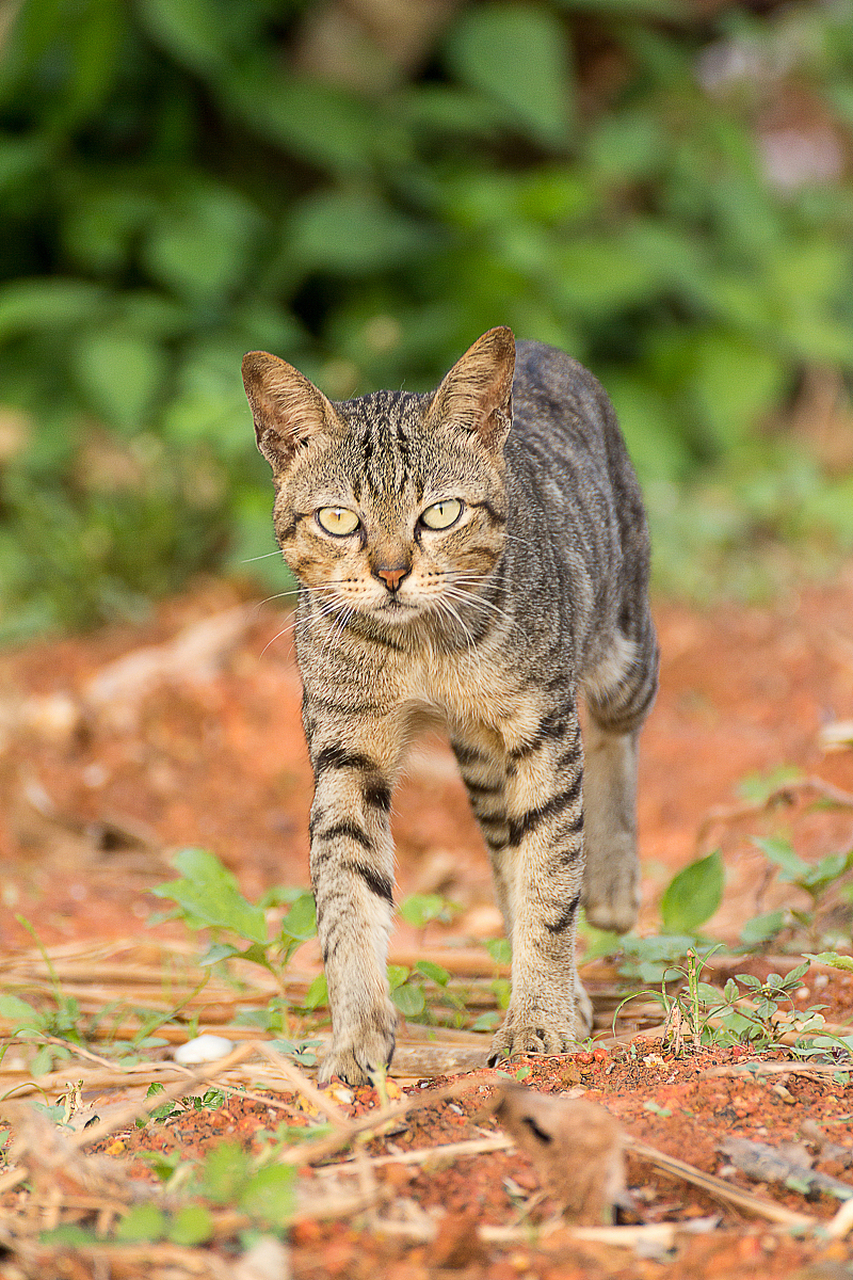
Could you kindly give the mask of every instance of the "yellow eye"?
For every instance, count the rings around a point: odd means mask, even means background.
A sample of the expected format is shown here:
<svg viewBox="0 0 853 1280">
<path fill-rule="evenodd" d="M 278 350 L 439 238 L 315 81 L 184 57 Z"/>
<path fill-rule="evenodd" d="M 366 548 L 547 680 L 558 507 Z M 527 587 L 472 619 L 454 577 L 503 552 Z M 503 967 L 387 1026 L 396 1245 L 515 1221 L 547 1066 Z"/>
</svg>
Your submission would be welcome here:
<svg viewBox="0 0 853 1280">
<path fill-rule="evenodd" d="M 438 530 L 448 529 L 460 516 L 462 509 L 462 503 L 455 499 L 445 499 L 431 505 L 422 512 L 420 519 L 422 523 L 431 529 Z"/>
<path fill-rule="evenodd" d="M 345 536 L 353 533 L 358 527 L 360 522 L 356 514 L 349 509 L 338 507 L 323 507 L 316 512 L 316 519 L 323 530 L 335 536 Z"/>
</svg>

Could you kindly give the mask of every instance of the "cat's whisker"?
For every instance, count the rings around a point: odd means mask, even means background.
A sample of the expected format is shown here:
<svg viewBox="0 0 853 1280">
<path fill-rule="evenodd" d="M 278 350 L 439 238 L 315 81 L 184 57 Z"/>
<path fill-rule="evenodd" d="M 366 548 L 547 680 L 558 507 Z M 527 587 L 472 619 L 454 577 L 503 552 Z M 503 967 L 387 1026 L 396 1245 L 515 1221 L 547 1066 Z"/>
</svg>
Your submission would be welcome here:
<svg viewBox="0 0 853 1280">
<path fill-rule="evenodd" d="M 277 548 L 273 550 L 256 556 L 245 558 L 239 562 L 245 564 L 256 562 L 273 556 L 281 556 L 281 551 Z"/>
<path fill-rule="evenodd" d="M 474 592 L 467 590 L 457 582 L 451 582 L 445 589 L 445 594 L 461 603 L 482 611 L 490 611 L 498 617 L 513 621 L 512 615 L 505 609 L 491 601 Z"/>
<path fill-rule="evenodd" d="M 293 632 L 296 624 L 295 620 L 277 632 L 264 646 L 258 657 L 263 657 L 269 648 L 281 638 L 289 633 Z"/>
<path fill-rule="evenodd" d="M 482 658 L 474 637 L 454 606 L 445 596 L 438 599 L 439 610 L 456 622 L 464 635 L 469 655 L 475 659 L 478 667 L 482 666 Z"/>
<path fill-rule="evenodd" d="M 300 620 L 295 614 L 291 621 L 277 633 L 264 647 L 259 656 L 263 656 L 269 647 L 283 636 L 294 632 L 297 626 L 305 626 L 306 630 L 313 631 L 331 612 L 340 607 L 340 603 L 333 598 L 323 600 L 324 593 L 328 594 L 328 587 L 318 587 L 306 588 L 321 597 L 320 606 Z"/>
</svg>

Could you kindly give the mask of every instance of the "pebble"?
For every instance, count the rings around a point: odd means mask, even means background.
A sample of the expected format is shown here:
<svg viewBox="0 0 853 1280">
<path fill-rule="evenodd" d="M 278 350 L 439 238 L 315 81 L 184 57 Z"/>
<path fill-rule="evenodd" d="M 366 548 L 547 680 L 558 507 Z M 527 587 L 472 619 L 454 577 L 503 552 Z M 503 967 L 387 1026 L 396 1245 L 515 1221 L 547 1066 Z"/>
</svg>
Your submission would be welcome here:
<svg viewBox="0 0 853 1280">
<path fill-rule="evenodd" d="M 177 1047 L 172 1055 L 176 1062 L 183 1065 L 192 1065 L 215 1061 L 225 1057 L 234 1049 L 234 1043 L 228 1039 L 217 1035 L 209 1034 L 203 1034 Z"/>
</svg>

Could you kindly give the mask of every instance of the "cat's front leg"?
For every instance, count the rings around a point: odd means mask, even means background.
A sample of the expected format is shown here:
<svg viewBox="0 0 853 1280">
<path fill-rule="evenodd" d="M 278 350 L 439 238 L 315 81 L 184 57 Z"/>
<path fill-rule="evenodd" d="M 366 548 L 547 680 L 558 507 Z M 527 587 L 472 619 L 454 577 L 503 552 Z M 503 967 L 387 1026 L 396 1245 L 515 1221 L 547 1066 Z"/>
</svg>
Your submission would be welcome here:
<svg viewBox="0 0 853 1280">
<path fill-rule="evenodd" d="M 591 1006 L 578 978 L 575 961 L 576 919 L 583 879 L 583 752 L 574 701 L 544 717 L 539 730 L 508 753 L 507 773 L 508 846 L 503 859 L 512 905 L 512 994 L 505 1021 L 492 1040 L 491 1064 L 506 1055 L 565 1053 L 590 1032 Z"/>
<path fill-rule="evenodd" d="M 311 743 L 316 785 L 310 820 L 312 883 L 316 900 L 318 931 L 327 981 L 333 1033 L 331 1046 L 321 1065 L 318 1078 L 325 1081 L 336 1075 L 353 1085 L 366 1083 L 390 1062 L 395 1042 L 396 1012 L 388 993 L 386 962 L 393 908 L 393 846 L 389 825 L 392 778 L 372 747 L 360 744 L 350 725 L 347 732 L 323 735 L 323 744 Z"/>
</svg>

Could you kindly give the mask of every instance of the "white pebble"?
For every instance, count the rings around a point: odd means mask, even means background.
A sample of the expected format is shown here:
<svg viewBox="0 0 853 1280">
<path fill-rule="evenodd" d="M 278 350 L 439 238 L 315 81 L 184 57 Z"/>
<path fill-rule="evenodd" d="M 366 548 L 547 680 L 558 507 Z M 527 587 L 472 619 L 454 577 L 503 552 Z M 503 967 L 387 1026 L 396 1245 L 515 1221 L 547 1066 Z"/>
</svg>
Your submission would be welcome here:
<svg viewBox="0 0 853 1280">
<path fill-rule="evenodd" d="M 234 1043 L 228 1039 L 217 1035 L 209 1034 L 204 1034 L 177 1047 L 172 1055 L 176 1062 L 183 1065 L 191 1065 L 215 1061 L 225 1057 L 234 1049 Z"/>
</svg>

